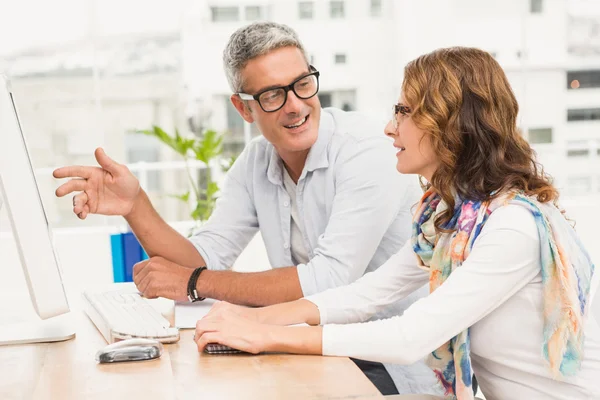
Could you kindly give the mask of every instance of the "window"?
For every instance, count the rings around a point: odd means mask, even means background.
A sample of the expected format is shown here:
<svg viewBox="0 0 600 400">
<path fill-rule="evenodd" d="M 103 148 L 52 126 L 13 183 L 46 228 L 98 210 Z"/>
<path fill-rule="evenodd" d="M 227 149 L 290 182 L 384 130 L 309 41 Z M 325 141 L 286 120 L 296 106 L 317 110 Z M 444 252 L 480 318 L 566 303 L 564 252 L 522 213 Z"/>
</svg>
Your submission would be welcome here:
<svg viewBox="0 0 600 400">
<path fill-rule="evenodd" d="M 587 157 L 589 154 L 589 149 L 572 149 L 567 151 L 567 156 L 570 157 Z"/>
<path fill-rule="evenodd" d="M 341 54 L 335 54 L 335 64 L 346 64 L 346 56 L 347 55 L 339 53 Z"/>
<path fill-rule="evenodd" d="M 567 89 L 590 88 L 600 88 L 600 70 L 588 70 L 584 71 L 567 71 Z"/>
<path fill-rule="evenodd" d="M 262 11 L 261 7 L 257 6 L 246 6 L 245 11 L 245 16 L 246 20 L 251 21 L 259 20 L 263 18 L 262 15 Z"/>
<path fill-rule="evenodd" d="M 591 143 L 587 140 L 573 140 L 567 142 L 567 157 L 588 157 L 590 154 Z"/>
<path fill-rule="evenodd" d="M 371 0 L 370 5 L 370 13 L 371 17 L 380 17 L 382 14 L 382 0 Z"/>
<path fill-rule="evenodd" d="M 313 19 L 313 2 L 305 1 L 303 1 L 298 3 L 299 9 L 299 19 Z"/>
<path fill-rule="evenodd" d="M 552 128 L 533 128 L 528 130 L 529 137 L 529 141 L 531 144 L 535 144 L 552 143 L 553 139 L 553 133 Z"/>
<path fill-rule="evenodd" d="M 333 20 L 334 19 L 344 18 L 344 2 L 342 1 L 330 1 L 330 16 Z"/>
<path fill-rule="evenodd" d="M 590 152 L 590 143 L 586 140 L 578 140 L 572 141 L 567 142 L 567 157 L 585 157 L 589 156 Z"/>
<path fill-rule="evenodd" d="M 230 22 L 239 20 L 239 7 L 211 7 L 212 22 Z"/>
<path fill-rule="evenodd" d="M 322 108 L 331 107 L 332 105 L 332 97 L 331 93 L 320 92 L 319 94 L 318 92 L 318 96 Z"/>
<path fill-rule="evenodd" d="M 530 0 L 530 12 L 533 14 L 538 14 L 542 13 L 543 9 L 543 0 Z"/>
<path fill-rule="evenodd" d="M 567 110 L 567 121 L 571 122 L 578 121 L 583 121 L 600 120 L 600 108 L 588 108 L 586 109 L 571 109 Z"/>
</svg>

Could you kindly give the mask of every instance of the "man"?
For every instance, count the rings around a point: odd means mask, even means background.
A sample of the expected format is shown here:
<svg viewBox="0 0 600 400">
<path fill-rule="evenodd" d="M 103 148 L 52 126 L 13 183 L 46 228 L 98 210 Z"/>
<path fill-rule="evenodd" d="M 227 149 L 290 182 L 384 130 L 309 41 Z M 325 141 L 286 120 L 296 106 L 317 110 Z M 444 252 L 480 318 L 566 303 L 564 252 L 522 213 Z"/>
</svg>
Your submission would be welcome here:
<svg viewBox="0 0 600 400">
<path fill-rule="evenodd" d="M 53 172 L 56 178 L 77 177 L 56 189 L 57 197 L 79 191 L 73 198 L 74 212 L 82 219 L 92 213 L 124 216 L 151 259 L 135 265 L 134 282 L 144 296 L 186 300 L 188 296 L 187 286 L 195 268 L 206 265 L 208 270 L 201 271 L 195 287 L 199 296 L 256 306 L 286 302 L 334 287 L 348 284 L 384 263 L 410 237 L 411 219 L 410 207 L 418 201 L 420 193 L 416 180 L 397 174 L 392 146 L 381 131 L 383 126 L 372 122 L 357 114 L 334 109 L 322 110 L 317 95 L 319 87 L 319 72 L 308 64 L 305 51 L 295 32 L 286 26 L 273 23 L 255 23 L 239 30 L 233 34 L 224 52 L 224 67 L 233 92 L 231 100 L 238 112 L 248 123 L 256 123 L 262 134 L 245 148 L 229 172 L 215 210 L 209 220 L 198 233 L 188 240 L 173 229 L 158 215 L 136 179 L 128 169 L 112 160 L 99 148 L 95 154 L 100 167 L 64 167 Z M 228 269 L 259 229 L 262 235 L 272 270 L 254 273 L 237 273 Z M 357 362 L 384 394 L 397 393 L 382 364 Z M 419 296 L 415 296 L 387 313 L 400 313 Z"/>
</svg>

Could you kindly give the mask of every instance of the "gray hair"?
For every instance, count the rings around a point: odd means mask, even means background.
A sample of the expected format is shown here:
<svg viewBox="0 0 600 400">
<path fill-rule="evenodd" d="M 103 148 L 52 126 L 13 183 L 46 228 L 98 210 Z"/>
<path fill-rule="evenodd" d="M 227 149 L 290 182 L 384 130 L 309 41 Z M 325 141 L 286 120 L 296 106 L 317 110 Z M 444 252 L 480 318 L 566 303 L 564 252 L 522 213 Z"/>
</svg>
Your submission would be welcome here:
<svg viewBox="0 0 600 400">
<path fill-rule="evenodd" d="M 285 25 L 272 22 L 257 22 L 241 28 L 232 34 L 223 52 L 223 63 L 228 82 L 233 92 L 237 93 L 242 91 L 242 80 L 241 71 L 251 59 L 268 53 L 279 48 L 291 46 L 298 48 L 302 53 L 308 65 L 308 60 L 306 52 L 295 31 L 289 27 Z"/>
</svg>

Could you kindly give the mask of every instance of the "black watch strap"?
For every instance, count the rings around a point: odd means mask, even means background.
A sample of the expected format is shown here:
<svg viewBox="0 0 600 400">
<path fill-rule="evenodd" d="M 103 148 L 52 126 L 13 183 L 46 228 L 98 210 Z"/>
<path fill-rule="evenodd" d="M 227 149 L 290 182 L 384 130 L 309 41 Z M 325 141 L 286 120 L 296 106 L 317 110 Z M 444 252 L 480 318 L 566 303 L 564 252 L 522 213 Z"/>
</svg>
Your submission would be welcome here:
<svg viewBox="0 0 600 400">
<path fill-rule="evenodd" d="M 194 270 L 191 275 L 188 282 L 187 290 L 188 298 L 190 302 L 194 302 L 201 301 L 205 299 L 205 297 L 199 297 L 196 287 L 198 279 L 203 270 L 207 269 L 206 265 L 202 267 L 199 267 Z"/>
</svg>

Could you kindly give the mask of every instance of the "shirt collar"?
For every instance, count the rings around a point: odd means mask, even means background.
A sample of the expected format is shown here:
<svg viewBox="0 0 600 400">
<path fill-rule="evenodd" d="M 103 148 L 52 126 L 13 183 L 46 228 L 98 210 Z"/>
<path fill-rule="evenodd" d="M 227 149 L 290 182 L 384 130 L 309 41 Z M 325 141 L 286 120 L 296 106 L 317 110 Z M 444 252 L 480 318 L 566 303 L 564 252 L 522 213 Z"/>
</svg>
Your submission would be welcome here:
<svg viewBox="0 0 600 400">
<path fill-rule="evenodd" d="M 329 162 L 327 149 L 334 132 L 335 124 L 331 114 L 321 109 L 318 136 L 316 141 L 309 151 L 306 162 L 301 175 L 300 179 L 304 178 L 307 173 L 322 168 L 328 168 Z M 267 173 L 267 177 L 270 182 L 277 185 L 282 184 L 283 163 L 280 157 L 274 147 L 270 144 L 270 158 Z"/>
</svg>

